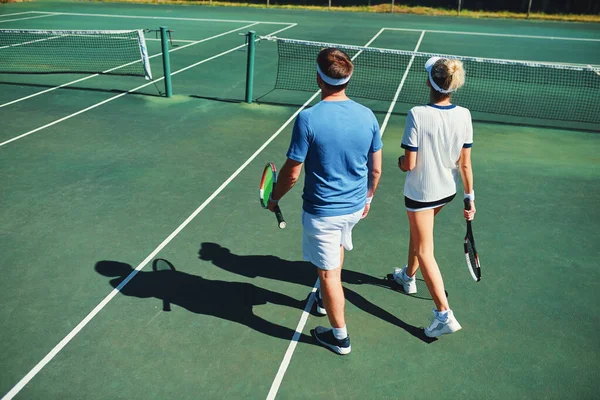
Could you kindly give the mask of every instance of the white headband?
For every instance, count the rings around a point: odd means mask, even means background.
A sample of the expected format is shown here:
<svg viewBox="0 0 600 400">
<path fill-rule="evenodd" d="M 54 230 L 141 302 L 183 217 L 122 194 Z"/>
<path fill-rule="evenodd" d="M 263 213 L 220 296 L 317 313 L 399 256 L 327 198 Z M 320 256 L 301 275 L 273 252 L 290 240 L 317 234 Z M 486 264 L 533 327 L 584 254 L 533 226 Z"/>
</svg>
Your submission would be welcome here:
<svg viewBox="0 0 600 400">
<path fill-rule="evenodd" d="M 433 67 L 437 61 L 441 59 L 440 57 L 432 57 L 428 59 L 428 60 L 425 64 L 425 68 L 428 72 L 429 77 L 429 81 L 432 86 L 436 91 L 441 93 L 446 94 L 454 92 L 454 90 L 445 90 L 441 88 L 437 85 L 433 79 L 431 69 L 432 71 Z"/>
<path fill-rule="evenodd" d="M 338 79 L 332 78 L 326 75 L 320 68 L 318 64 L 317 65 L 317 71 L 322 80 L 326 83 L 332 86 L 339 86 L 344 84 L 348 82 L 352 75 L 351 73 L 348 77 Z"/>
</svg>

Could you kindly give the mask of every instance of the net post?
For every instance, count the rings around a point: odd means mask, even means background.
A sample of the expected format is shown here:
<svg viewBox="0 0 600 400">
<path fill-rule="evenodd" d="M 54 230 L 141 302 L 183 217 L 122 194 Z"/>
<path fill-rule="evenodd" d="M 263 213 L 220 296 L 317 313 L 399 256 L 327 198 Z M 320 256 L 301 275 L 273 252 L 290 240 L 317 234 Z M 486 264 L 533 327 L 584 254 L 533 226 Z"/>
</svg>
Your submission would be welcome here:
<svg viewBox="0 0 600 400">
<path fill-rule="evenodd" d="M 396 1 L 392 0 L 391 9 L 391 13 L 393 14 L 394 12 L 395 2 Z"/>
<path fill-rule="evenodd" d="M 532 2 L 532 0 L 529 0 L 528 8 L 527 13 L 527 14 L 526 18 L 529 19 L 531 10 Z"/>
<path fill-rule="evenodd" d="M 458 0 L 457 15 L 460 16 L 462 1 L 460 0 Z"/>
<path fill-rule="evenodd" d="M 160 28 L 162 55 L 163 64 L 164 78 L 166 97 L 172 97 L 172 86 L 171 77 L 170 64 L 168 34 L 168 30 L 166 26 L 161 26 Z"/>
<path fill-rule="evenodd" d="M 246 84 L 246 88 L 245 99 L 246 103 L 251 104 L 252 102 L 253 79 L 254 71 L 255 45 L 255 41 L 256 35 L 255 31 L 249 31 L 246 38 L 247 42 L 247 67 Z"/>
</svg>

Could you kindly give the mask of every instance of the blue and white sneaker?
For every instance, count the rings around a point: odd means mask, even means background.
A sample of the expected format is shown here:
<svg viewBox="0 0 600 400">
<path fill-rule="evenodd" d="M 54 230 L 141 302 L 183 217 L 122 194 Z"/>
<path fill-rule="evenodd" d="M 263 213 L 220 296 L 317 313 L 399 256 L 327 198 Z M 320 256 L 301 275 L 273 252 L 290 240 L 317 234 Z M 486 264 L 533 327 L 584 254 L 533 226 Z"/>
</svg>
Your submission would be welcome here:
<svg viewBox="0 0 600 400">
<path fill-rule="evenodd" d="M 394 280 L 403 287 L 403 291 L 407 294 L 416 294 L 417 292 L 416 279 L 413 275 L 412 279 L 405 274 L 406 266 L 403 268 L 395 268 L 393 275 Z"/>
<path fill-rule="evenodd" d="M 448 312 L 445 316 L 441 316 L 439 312 L 435 308 L 433 311 L 434 317 L 429 327 L 425 328 L 425 335 L 432 338 L 441 336 L 441 335 L 454 333 L 462 329 L 461 325 L 459 323 L 454 316 L 452 310 L 448 310 Z"/>
<path fill-rule="evenodd" d="M 312 335 L 319 344 L 329 349 L 338 354 L 343 355 L 349 354 L 351 352 L 351 348 L 349 336 L 344 339 L 340 340 L 336 338 L 333 334 L 333 328 L 326 328 L 321 326 L 317 326 L 314 330 L 310 331 Z"/>
<path fill-rule="evenodd" d="M 324 307 L 323 302 L 320 291 L 320 288 L 316 290 L 315 297 L 316 309 L 317 313 L 323 316 L 327 315 L 327 312 Z"/>
</svg>

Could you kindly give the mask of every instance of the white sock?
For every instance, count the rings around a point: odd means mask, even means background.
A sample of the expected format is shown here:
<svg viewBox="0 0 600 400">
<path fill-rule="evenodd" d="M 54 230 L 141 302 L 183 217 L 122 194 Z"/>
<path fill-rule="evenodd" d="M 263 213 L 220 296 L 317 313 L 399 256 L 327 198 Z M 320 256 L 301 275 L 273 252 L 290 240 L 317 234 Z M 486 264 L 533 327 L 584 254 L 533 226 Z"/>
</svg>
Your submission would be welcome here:
<svg viewBox="0 0 600 400">
<path fill-rule="evenodd" d="M 409 281 L 414 279 L 414 275 L 413 277 L 409 277 L 406 273 L 407 266 L 406 268 L 405 266 L 405 269 L 403 271 L 403 276 L 404 274 L 403 278 L 405 281 Z"/>
<path fill-rule="evenodd" d="M 341 328 L 337 328 L 333 327 L 333 334 L 336 339 L 340 340 L 345 339 L 348 335 L 346 326 L 345 326 Z"/>
</svg>

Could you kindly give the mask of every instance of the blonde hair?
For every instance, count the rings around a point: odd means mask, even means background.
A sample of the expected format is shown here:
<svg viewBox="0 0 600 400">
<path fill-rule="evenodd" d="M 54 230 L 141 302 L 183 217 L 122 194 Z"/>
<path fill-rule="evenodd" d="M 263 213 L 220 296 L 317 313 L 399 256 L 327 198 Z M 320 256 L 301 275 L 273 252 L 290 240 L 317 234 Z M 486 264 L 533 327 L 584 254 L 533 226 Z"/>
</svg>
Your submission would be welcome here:
<svg viewBox="0 0 600 400">
<path fill-rule="evenodd" d="M 464 85 L 465 81 L 465 72 L 462 61 L 454 59 L 439 59 L 434 65 L 431 70 L 431 75 L 435 83 L 442 89 L 451 91 L 455 91 Z"/>
</svg>

